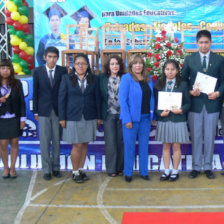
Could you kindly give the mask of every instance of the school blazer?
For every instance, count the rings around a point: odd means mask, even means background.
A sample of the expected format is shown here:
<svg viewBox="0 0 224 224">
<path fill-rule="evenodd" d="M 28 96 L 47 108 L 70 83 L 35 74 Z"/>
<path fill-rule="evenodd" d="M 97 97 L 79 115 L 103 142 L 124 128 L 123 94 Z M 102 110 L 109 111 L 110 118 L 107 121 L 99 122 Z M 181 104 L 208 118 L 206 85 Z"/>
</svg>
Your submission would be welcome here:
<svg viewBox="0 0 224 224">
<path fill-rule="evenodd" d="M 222 99 L 224 92 L 224 59 L 223 57 L 212 52 L 210 52 L 209 62 L 208 67 L 206 74 L 207 74 L 218 79 L 215 89 L 215 91 L 219 91 L 220 93 L 220 97 L 219 97 L 215 100 L 209 100 L 207 94 L 202 93 L 198 96 L 191 96 L 191 106 L 190 111 L 193 112 L 199 113 L 202 111 L 203 105 L 205 105 L 207 112 L 210 113 L 219 112 L 221 108 Z M 188 83 L 190 91 L 192 89 L 196 78 L 197 72 L 201 72 L 204 73 L 203 70 L 201 63 L 199 51 L 186 57 L 185 60 L 182 73 L 182 79 Z"/>
<path fill-rule="evenodd" d="M 18 89 L 14 90 L 12 87 L 10 94 L 5 103 L 2 103 L 1 107 L 0 105 L 0 115 L 4 115 L 7 111 L 8 112 L 12 114 L 15 113 L 16 117 L 25 117 L 26 115 L 26 110 L 25 106 L 24 95 L 21 81 L 19 80 L 18 79 L 19 83 Z M 2 97 L 1 92 L 0 93 L 0 97 Z"/>
<path fill-rule="evenodd" d="M 59 105 L 58 109 L 59 113 L 59 120 L 80 121 L 83 115 L 85 120 L 101 119 L 100 112 L 101 103 L 100 101 L 99 78 L 98 76 L 91 74 L 89 74 L 93 76 L 93 83 L 89 84 L 86 88 L 83 94 L 78 83 L 74 86 L 72 84 L 70 80 L 70 76 L 71 75 L 67 74 L 63 76 L 60 87 L 59 92 L 59 99 L 58 103 Z"/>
<path fill-rule="evenodd" d="M 56 115 L 58 115 L 58 95 L 60 83 L 62 78 L 63 74 L 67 74 L 67 69 L 64 67 L 56 65 L 55 73 L 54 75 L 53 86 L 51 86 L 50 81 L 48 77 L 46 66 L 45 65 L 37 68 L 33 70 L 33 113 L 38 115 L 47 117 L 50 116 L 51 111 L 54 110 Z"/>
<path fill-rule="evenodd" d="M 181 108 L 183 112 L 182 114 L 175 114 L 171 112 L 169 114 L 167 117 L 161 117 L 162 110 L 158 110 L 157 108 L 158 104 L 158 94 L 159 90 L 155 88 L 154 87 L 155 101 L 155 111 L 158 116 L 157 115 L 157 120 L 160 121 L 167 122 L 165 121 L 179 122 L 183 122 L 187 120 L 187 112 L 189 111 L 191 104 L 191 100 L 189 92 L 187 83 L 182 81 L 178 87 L 176 83 L 175 84 L 173 90 L 173 92 L 182 92 L 182 104 Z M 164 88 L 160 91 L 165 91 L 165 88 Z"/>
<path fill-rule="evenodd" d="M 125 124 L 131 122 L 139 122 L 141 118 L 141 114 L 142 94 L 142 90 L 140 84 L 133 79 L 130 73 L 127 73 L 122 76 L 119 89 L 119 101 L 121 109 L 120 118 L 121 119 L 123 124 Z M 148 78 L 150 78 L 150 82 L 148 82 L 148 84 L 151 90 L 150 109 L 149 114 L 151 114 L 151 119 L 153 118 L 154 110 L 154 100 L 153 87 L 153 83 L 151 79 L 151 77 Z"/>
</svg>

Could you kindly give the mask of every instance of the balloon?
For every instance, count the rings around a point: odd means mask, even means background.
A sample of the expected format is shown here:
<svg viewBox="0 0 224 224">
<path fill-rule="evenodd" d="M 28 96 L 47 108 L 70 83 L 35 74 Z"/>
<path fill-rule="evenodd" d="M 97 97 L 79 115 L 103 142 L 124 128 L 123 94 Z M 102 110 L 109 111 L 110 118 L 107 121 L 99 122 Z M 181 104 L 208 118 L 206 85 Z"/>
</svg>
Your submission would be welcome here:
<svg viewBox="0 0 224 224">
<path fill-rule="evenodd" d="M 25 6 L 29 7 L 28 3 L 24 1 L 23 4 Z"/>
<path fill-rule="evenodd" d="M 24 41 L 28 44 L 28 45 L 33 47 L 34 43 L 34 39 L 32 34 L 29 34 L 25 36 L 23 40 Z"/>
<path fill-rule="evenodd" d="M 14 46 L 13 49 L 14 54 L 19 54 L 21 51 L 18 46 Z"/>
<path fill-rule="evenodd" d="M 11 12 L 7 9 L 5 9 L 5 14 L 8 18 L 9 17 L 11 16 Z"/>
<path fill-rule="evenodd" d="M 21 51 L 19 54 L 20 58 L 21 58 L 27 61 L 28 56 L 25 51 Z"/>
<path fill-rule="evenodd" d="M 25 33 L 23 31 L 19 30 L 20 31 L 16 31 L 16 34 L 19 38 L 24 39 L 25 35 Z"/>
<path fill-rule="evenodd" d="M 30 32 L 30 28 L 29 24 L 23 24 L 21 28 L 25 33 L 28 32 Z"/>
<path fill-rule="evenodd" d="M 7 9 L 11 12 L 16 12 L 18 8 L 14 3 L 14 2 L 9 1 L 7 4 Z"/>
<path fill-rule="evenodd" d="M 19 6 L 18 10 L 21 15 L 29 16 L 28 15 L 28 8 L 26 6 L 22 5 L 23 6 Z"/>
<path fill-rule="evenodd" d="M 30 70 L 34 69 L 35 65 L 34 67 L 34 64 L 29 64 L 28 67 Z"/>
<path fill-rule="evenodd" d="M 21 61 L 21 59 L 18 54 L 14 54 L 11 59 L 13 63 L 20 63 Z"/>
<path fill-rule="evenodd" d="M 34 62 L 34 57 L 30 55 L 29 54 L 26 60 L 29 64 L 33 64 Z"/>
<path fill-rule="evenodd" d="M 22 5 L 23 1 L 21 0 L 13 0 L 15 4 L 15 5 L 20 6 Z"/>
<path fill-rule="evenodd" d="M 25 51 L 28 55 L 32 55 L 33 57 L 34 53 L 34 49 L 31 47 L 27 47 L 27 49 L 25 49 Z"/>
<path fill-rule="evenodd" d="M 27 24 L 28 22 L 28 17 L 23 15 L 21 16 L 20 17 L 19 22 L 22 24 Z"/>
<path fill-rule="evenodd" d="M 20 72 L 20 73 L 17 74 L 19 75 L 25 75 L 25 73 L 24 72 Z"/>
<path fill-rule="evenodd" d="M 24 60 L 21 60 L 19 63 L 22 68 L 25 69 L 23 68 L 28 68 L 28 62 Z"/>
<path fill-rule="evenodd" d="M 13 46 L 17 46 L 23 41 L 15 35 L 11 35 L 10 38 L 11 38 L 10 42 Z"/>
<path fill-rule="evenodd" d="M 15 11 L 11 13 L 11 17 L 14 21 L 18 21 L 20 19 L 20 15 L 19 12 Z"/>
<path fill-rule="evenodd" d="M 18 63 L 14 63 L 13 66 L 16 73 L 18 73 L 22 72 L 22 68 L 21 67 Z"/>
<path fill-rule="evenodd" d="M 15 21 L 11 19 L 13 18 L 9 17 L 6 19 L 6 23 L 9 25 L 13 25 L 13 24 Z"/>
<path fill-rule="evenodd" d="M 13 26 L 15 30 L 21 30 L 22 26 L 22 24 L 17 21 L 13 23 Z"/>
<path fill-rule="evenodd" d="M 9 28 L 9 31 L 11 35 L 16 35 L 16 31 L 13 27 L 13 26 Z"/>
<path fill-rule="evenodd" d="M 31 73 L 30 69 L 26 68 L 23 69 L 23 70 L 25 74 L 31 74 Z"/>
<path fill-rule="evenodd" d="M 26 50 L 28 46 L 27 45 L 25 42 L 21 42 L 19 45 L 19 48 L 24 51 Z"/>
</svg>

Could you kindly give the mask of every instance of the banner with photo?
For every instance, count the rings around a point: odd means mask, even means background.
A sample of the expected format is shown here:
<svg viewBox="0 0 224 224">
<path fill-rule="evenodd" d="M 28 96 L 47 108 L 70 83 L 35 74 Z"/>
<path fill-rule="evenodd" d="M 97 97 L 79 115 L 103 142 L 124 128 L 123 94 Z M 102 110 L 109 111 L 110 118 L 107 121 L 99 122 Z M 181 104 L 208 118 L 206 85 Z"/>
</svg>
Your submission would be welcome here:
<svg viewBox="0 0 224 224">
<path fill-rule="evenodd" d="M 223 43 L 223 37 L 214 37 L 224 33 L 224 19 L 223 15 L 224 7 L 223 0 L 209 0 L 205 1 L 201 0 L 195 1 L 186 0 L 182 1 L 176 0 L 168 0 L 162 1 L 156 0 L 134 1 L 126 0 L 120 1 L 116 0 L 112 1 L 108 0 L 104 0 L 103 5 L 101 0 L 90 1 L 88 0 L 81 0 L 77 1 L 69 0 L 34 0 L 34 24 L 35 40 L 36 66 L 42 65 L 44 62 L 43 56 L 44 50 L 47 46 L 56 46 L 60 51 L 67 49 L 66 44 L 66 24 L 80 24 L 87 23 L 91 27 L 99 27 L 99 48 L 102 49 L 102 25 L 107 24 L 122 24 L 126 30 L 126 50 L 130 49 L 132 40 L 131 35 L 131 29 L 134 24 L 149 24 L 158 29 L 165 24 L 173 22 L 172 23 L 175 29 L 175 36 L 181 40 L 181 29 L 191 32 L 191 26 L 200 26 L 201 29 L 205 29 L 216 26 L 212 31 L 214 43 L 221 43 L 218 45 L 214 45 L 213 48 L 224 48 Z M 189 43 L 195 43 L 195 38 L 190 37 L 184 40 Z M 195 44 L 186 44 L 185 48 L 196 48 Z M 61 57 L 58 63 L 61 64 Z"/>
</svg>

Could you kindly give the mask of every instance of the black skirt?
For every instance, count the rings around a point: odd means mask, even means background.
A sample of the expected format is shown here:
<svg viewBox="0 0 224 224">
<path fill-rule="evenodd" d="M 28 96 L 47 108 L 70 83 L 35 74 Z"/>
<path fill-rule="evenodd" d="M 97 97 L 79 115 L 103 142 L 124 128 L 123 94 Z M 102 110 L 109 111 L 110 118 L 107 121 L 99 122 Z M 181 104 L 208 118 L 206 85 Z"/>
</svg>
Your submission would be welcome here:
<svg viewBox="0 0 224 224">
<path fill-rule="evenodd" d="M 20 118 L 16 117 L 14 118 L 5 118 L 7 119 L 0 118 L 0 139 L 7 139 L 16 138 L 22 135 L 22 130 L 20 130 Z"/>
</svg>

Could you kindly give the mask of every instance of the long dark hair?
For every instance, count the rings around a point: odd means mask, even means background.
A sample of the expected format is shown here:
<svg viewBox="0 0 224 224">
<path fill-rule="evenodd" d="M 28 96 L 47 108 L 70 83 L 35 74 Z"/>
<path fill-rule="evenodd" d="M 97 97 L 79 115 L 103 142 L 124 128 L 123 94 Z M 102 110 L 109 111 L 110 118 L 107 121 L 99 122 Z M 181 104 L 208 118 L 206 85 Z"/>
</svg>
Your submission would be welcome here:
<svg viewBox="0 0 224 224">
<path fill-rule="evenodd" d="M 18 88 L 19 84 L 19 79 L 18 81 L 15 77 L 15 74 L 13 66 L 11 60 L 7 59 L 2 59 L 0 62 L 0 67 L 5 67 L 3 66 L 9 67 L 10 70 L 10 74 L 8 78 L 7 83 L 11 88 L 16 89 Z M 0 75 L 0 87 L 1 87 L 3 83 L 2 82 L 3 80 L 1 74 Z"/>
<path fill-rule="evenodd" d="M 162 70 L 162 78 L 155 84 L 155 88 L 159 90 L 162 90 L 166 85 L 166 78 L 167 80 L 165 73 L 165 69 L 168 64 L 172 64 L 177 70 L 178 72 L 176 76 L 176 82 L 177 86 L 179 86 L 181 82 L 180 69 L 179 62 L 175 61 L 177 60 L 172 59 L 168 59 L 164 64 Z"/>
<path fill-rule="evenodd" d="M 138 55 L 132 55 L 130 61 L 128 65 L 128 71 L 131 75 L 135 81 L 139 81 L 134 73 L 133 74 L 132 68 L 133 64 L 135 64 L 139 62 L 143 63 L 143 68 L 142 72 L 143 80 L 144 82 L 148 82 L 150 81 L 147 69 L 144 61 L 141 55 L 137 54 Z"/>
<path fill-rule="evenodd" d="M 109 77 L 111 74 L 110 67 L 110 63 L 112 59 L 116 59 L 120 67 L 120 68 L 117 75 L 121 77 L 124 73 L 124 66 L 123 59 L 118 55 L 114 55 L 116 54 L 109 56 L 104 66 L 105 74 Z"/>
<path fill-rule="evenodd" d="M 78 78 L 76 74 L 76 69 L 75 71 L 74 63 L 75 63 L 77 59 L 81 57 L 85 59 L 85 60 L 88 65 L 87 72 L 86 70 L 87 79 L 87 83 L 88 85 L 93 83 L 94 77 L 94 76 L 91 70 L 89 62 L 88 56 L 82 53 L 78 54 L 76 54 L 74 58 L 73 67 L 70 74 L 70 80 L 73 86 L 77 85 L 78 83 Z"/>
</svg>

